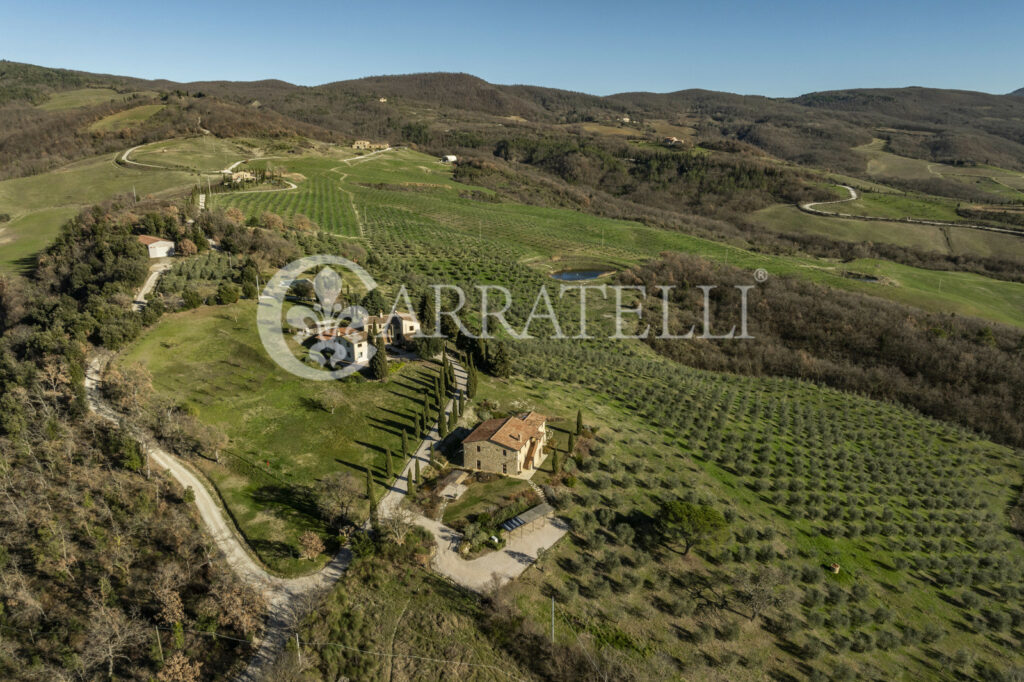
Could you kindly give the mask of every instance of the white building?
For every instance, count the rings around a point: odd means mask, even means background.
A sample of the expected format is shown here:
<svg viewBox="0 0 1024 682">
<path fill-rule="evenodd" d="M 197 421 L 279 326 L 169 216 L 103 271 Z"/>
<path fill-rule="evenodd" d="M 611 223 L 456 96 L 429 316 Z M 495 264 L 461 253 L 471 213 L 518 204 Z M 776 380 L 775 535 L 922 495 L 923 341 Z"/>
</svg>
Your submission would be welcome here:
<svg viewBox="0 0 1024 682">
<path fill-rule="evenodd" d="M 457 161 L 457 157 L 454 155 L 445 155 L 440 158 L 443 163 L 454 163 Z"/>
<path fill-rule="evenodd" d="M 333 341 L 342 344 L 345 348 L 346 354 L 345 358 L 348 363 L 363 364 L 367 363 L 369 359 L 368 335 L 365 331 L 346 327 L 335 327 L 323 331 L 316 335 L 317 340 L 323 342 L 329 342 Z"/>
<path fill-rule="evenodd" d="M 174 255 L 174 242 L 157 237 L 146 235 L 140 235 L 138 239 L 140 243 L 147 247 L 149 258 L 160 258 Z"/>
</svg>

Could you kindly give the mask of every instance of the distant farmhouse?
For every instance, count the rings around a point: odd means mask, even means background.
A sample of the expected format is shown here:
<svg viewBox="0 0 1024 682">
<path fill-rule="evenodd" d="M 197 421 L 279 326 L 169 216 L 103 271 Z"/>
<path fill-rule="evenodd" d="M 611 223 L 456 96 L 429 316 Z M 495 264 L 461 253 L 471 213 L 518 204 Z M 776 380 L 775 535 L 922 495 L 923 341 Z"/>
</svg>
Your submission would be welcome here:
<svg viewBox="0 0 1024 682">
<path fill-rule="evenodd" d="M 475 428 L 463 441 L 464 466 L 471 469 L 507 475 L 515 475 L 538 468 L 545 458 L 544 450 L 547 440 L 546 417 L 536 412 L 530 412 L 516 416 L 486 420 Z"/>
<path fill-rule="evenodd" d="M 674 136 L 662 138 L 662 144 L 666 146 L 680 146 L 684 144 L 680 138 Z"/>
<path fill-rule="evenodd" d="M 256 182 L 256 176 L 252 173 L 248 171 L 236 171 L 234 172 L 224 172 L 224 181 L 229 184 L 236 185 L 240 185 L 249 182 Z"/>
<path fill-rule="evenodd" d="M 444 163 L 457 163 L 457 156 L 453 155 L 443 155 L 440 160 Z"/>
<path fill-rule="evenodd" d="M 381 103 L 385 103 L 389 100 L 385 97 L 381 97 L 377 100 Z"/>
<path fill-rule="evenodd" d="M 322 331 L 315 336 L 319 341 L 328 342 L 332 341 L 339 342 L 343 345 L 347 353 L 345 360 L 351 363 L 365 363 L 369 360 L 368 349 L 368 336 L 366 332 L 358 329 L 347 327 L 336 327 Z"/>
<path fill-rule="evenodd" d="M 140 235 L 137 240 L 147 247 L 149 258 L 158 258 L 172 256 L 174 252 L 175 243 L 158 237 L 146 235 Z"/>
<path fill-rule="evenodd" d="M 381 310 L 377 316 L 369 316 L 364 319 L 363 329 L 372 336 L 382 335 L 385 344 L 395 344 L 410 345 L 421 328 L 419 320 L 414 316 L 408 313 L 395 312 L 393 316 L 387 316 Z"/>
<path fill-rule="evenodd" d="M 389 143 L 375 143 L 368 140 L 356 140 L 351 147 L 356 150 L 377 150 L 390 148 Z"/>
</svg>

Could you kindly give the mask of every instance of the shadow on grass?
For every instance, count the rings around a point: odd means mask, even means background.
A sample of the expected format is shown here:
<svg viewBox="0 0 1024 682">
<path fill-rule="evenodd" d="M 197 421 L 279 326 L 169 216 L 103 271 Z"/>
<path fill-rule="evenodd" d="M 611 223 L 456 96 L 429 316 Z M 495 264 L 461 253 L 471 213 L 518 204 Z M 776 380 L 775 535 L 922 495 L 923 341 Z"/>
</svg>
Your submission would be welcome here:
<svg viewBox="0 0 1024 682">
<path fill-rule="evenodd" d="M 296 548 L 289 544 L 281 541 L 258 539 L 250 539 L 249 544 L 256 553 L 265 560 L 280 559 L 290 559 L 297 558 L 297 553 Z"/>
<path fill-rule="evenodd" d="M 296 522 L 304 528 L 321 532 L 325 531 L 326 527 L 320 516 L 312 491 L 308 488 L 276 485 L 266 485 L 256 489 L 251 496 L 260 507 L 260 511 L 266 512 L 283 519 Z"/>
</svg>

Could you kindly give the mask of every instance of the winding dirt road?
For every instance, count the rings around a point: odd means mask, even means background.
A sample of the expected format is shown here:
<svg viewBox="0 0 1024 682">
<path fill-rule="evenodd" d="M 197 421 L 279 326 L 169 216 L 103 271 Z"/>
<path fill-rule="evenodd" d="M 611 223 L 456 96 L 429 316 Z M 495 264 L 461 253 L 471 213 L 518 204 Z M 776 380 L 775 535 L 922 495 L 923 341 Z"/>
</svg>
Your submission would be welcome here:
<svg viewBox="0 0 1024 682">
<path fill-rule="evenodd" d="M 1024 230 L 1018 230 L 975 224 L 941 221 L 936 221 L 908 218 L 889 218 L 859 215 L 819 210 L 815 206 L 833 205 L 853 201 L 859 198 L 857 191 L 852 187 L 845 185 L 839 185 L 847 190 L 850 194 L 849 198 L 824 202 L 813 202 L 796 205 L 800 210 L 813 215 L 842 218 L 865 221 L 914 224 L 943 227 L 965 228 L 1013 235 L 1024 238 Z"/>
<path fill-rule="evenodd" d="M 268 619 L 263 637 L 256 643 L 257 649 L 247 668 L 237 679 L 247 682 L 257 682 L 263 679 L 304 610 L 316 596 L 325 593 L 340 579 L 350 563 L 351 553 L 344 548 L 319 572 L 296 578 L 283 578 L 273 575 L 254 557 L 245 540 L 228 517 L 219 501 L 209 488 L 203 475 L 163 448 L 149 434 L 130 423 L 102 395 L 103 374 L 113 355 L 106 353 L 93 356 L 87 363 L 85 385 L 90 410 L 102 418 L 119 423 L 136 438 L 152 462 L 166 471 L 185 488 L 191 488 L 195 495 L 195 504 L 201 520 L 217 548 L 222 552 L 229 567 L 244 581 L 260 591 L 268 603 Z M 404 469 L 378 504 L 378 513 L 383 517 L 389 516 L 400 505 L 408 490 L 408 481 L 418 460 L 422 468 L 429 465 L 432 448 L 440 438 L 436 422 Z M 453 360 L 458 389 L 465 390 L 467 376 L 463 367 Z M 453 407 L 453 401 L 449 401 L 444 411 L 446 415 Z"/>
<path fill-rule="evenodd" d="M 191 488 L 195 495 L 195 503 L 202 522 L 217 548 L 221 551 L 229 567 L 244 581 L 260 591 L 268 603 L 268 620 L 264 635 L 257 643 L 257 649 L 246 671 L 237 679 L 255 682 L 261 679 L 281 648 L 309 596 L 327 591 L 337 582 L 349 565 L 351 554 L 344 548 L 320 572 L 297 578 L 287 579 L 272 575 L 251 555 L 247 545 L 199 474 L 179 458 L 166 451 L 146 433 L 127 422 L 104 398 L 101 391 L 102 375 L 112 355 L 94 356 L 87 365 L 85 383 L 90 409 L 102 418 L 122 424 L 139 442 L 153 463 L 165 470 L 185 488 Z"/>
</svg>

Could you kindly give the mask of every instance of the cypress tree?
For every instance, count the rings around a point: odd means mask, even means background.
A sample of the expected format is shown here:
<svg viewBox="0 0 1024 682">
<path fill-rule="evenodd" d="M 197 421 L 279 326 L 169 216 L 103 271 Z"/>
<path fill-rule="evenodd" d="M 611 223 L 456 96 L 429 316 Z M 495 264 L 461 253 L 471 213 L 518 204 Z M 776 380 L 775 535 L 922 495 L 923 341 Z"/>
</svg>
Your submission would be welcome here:
<svg viewBox="0 0 1024 682">
<path fill-rule="evenodd" d="M 439 412 L 438 424 L 439 434 L 442 439 L 448 436 L 449 430 L 449 422 L 444 413 L 443 412 Z"/>
<path fill-rule="evenodd" d="M 409 456 L 408 442 L 407 431 L 403 429 L 402 434 L 402 456 L 403 460 Z"/>
<path fill-rule="evenodd" d="M 449 433 L 454 432 L 457 426 L 458 417 L 457 413 L 457 403 L 453 401 L 452 409 L 449 413 L 448 422 L 448 429 L 447 429 Z"/>
<path fill-rule="evenodd" d="M 374 492 L 372 475 L 368 466 L 366 469 L 366 495 L 369 501 L 369 517 L 372 526 L 376 526 L 376 501 Z"/>
<path fill-rule="evenodd" d="M 570 434 L 568 442 L 567 451 L 570 456 L 574 453 L 576 444 L 577 438 L 575 434 Z"/>
<path fill-rule="evenodd" d="M 561 464 L 558 452 L 555 450 L 552 454 L 552 469 L 555 474 L 560 473 L 561 469 Z"/>
<path fill-rule="evenodd" d="M 475 398 L 477 391 L 477 370 L 471 364 L 468 374 L 466 392 L 469 398 Z"/>
<path fill-rule="evenodd" d="M 371 360 L 371 373 L 374 379 L 381 381 L 386 381 L 388 374 L 388 361 L 382 338 L 378 335 L 374 343 L 377 349 L 377 351 Z"/>
<path fill-rule="evenodd" d="M 583 423 L 582 412 L 579 408 L 577 413 L 576 428 L 576 434 L 577 436 L 581 434 L 583 430 Z"/>
<path fill-rule="evenodd" d="M 394 477 L 393 462 L 391 453 L 390 448 L 386 448 L 385 454 L 386 462 L 386 474 L 389 481 Z"/>
<path fill-rule="evenodd" d="M 407 477 L 407 494 L 411 496 L 415 495 L 417 486 L 416 480 L 413 471 L 410 471 Z"/>
<path fill-rule="evenodd" d="M 420 461 L 418 458 L 415 462 L 415 481 L 417 486 L 419 486 L 421 482 L 421 478 Z"/>
</svg>

